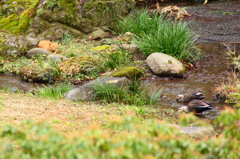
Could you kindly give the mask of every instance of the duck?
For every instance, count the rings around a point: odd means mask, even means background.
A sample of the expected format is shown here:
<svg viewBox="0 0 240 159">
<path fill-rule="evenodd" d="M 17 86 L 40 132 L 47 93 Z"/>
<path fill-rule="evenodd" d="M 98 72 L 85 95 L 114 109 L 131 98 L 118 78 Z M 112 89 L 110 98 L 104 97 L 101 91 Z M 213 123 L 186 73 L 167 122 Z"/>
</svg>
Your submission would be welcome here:
<svg viewBox="0 0 240 159">
<path fill-rule="evenodd" d="M 204 101 L 200 100 L 194 100 L 190 102 L 189 102 L 187 106 L 183 106 L 179 108 L 178 107 L 178 112 L 187 112 L 185 113 L 193 112 L 195 116 L 196 115 L 202 115 L 203 112 L 209 110 L 214 109 L 218 109 L 218 107 L 215 107 L 208 103 Z"/>
<path fill-rule="evenodd" d="M 205 97 L 203 94 L 198 92 L 199 93 L 190 93 L 182 94 L 178 94 L 176 100 L 178 102 L 188 103 L 196 99 L 204 99 Z"/>
</svg>

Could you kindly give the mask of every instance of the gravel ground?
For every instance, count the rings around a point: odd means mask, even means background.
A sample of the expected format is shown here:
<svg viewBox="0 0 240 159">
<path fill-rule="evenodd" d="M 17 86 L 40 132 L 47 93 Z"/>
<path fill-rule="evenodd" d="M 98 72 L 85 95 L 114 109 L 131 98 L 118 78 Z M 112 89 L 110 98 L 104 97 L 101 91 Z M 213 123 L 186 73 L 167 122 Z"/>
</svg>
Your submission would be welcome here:
<svg viewBox="0 0 240 159">
<path fill-rule="evenodd" d="M 224 1 L 218 1 L 209 3 L 205 5 L 188 6 L 186 9 L 187 11 L 191 16 L 187 17 L 184 18 L 184 21 L 190 22 L 189 27 L 196 32 L 200 36 L 198 40 L 201 41 L 205 41 L 226 42 L 239 43 L 240 41 L 240 0 L 228 0 Z"/>
</svg>

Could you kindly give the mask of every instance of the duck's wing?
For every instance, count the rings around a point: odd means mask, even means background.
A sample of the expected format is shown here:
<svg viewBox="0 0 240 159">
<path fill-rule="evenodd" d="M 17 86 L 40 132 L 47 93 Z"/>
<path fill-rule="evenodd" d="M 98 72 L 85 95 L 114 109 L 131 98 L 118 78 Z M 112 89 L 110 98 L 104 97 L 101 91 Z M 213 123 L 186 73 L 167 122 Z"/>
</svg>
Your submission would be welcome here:
<svg viewBox="0 0 240 159">
<path fill-rule="evenodd" d="M 188 105 L 188 107 L 189 111 L 193 111 L 198 113 L 202 113 L 203 111 L 212 109 L 214 107 L 208 103 L 201 100 L 195 100 L 191 101 Z"/>
</svg>

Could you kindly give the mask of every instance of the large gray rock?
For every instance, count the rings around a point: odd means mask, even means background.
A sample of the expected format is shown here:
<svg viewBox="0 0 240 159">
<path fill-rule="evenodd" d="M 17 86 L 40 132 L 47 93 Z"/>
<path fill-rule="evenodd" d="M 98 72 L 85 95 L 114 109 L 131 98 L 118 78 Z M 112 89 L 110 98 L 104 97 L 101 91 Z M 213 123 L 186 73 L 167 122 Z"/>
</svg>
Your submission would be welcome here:
<svg viewBox="0 0 240 159">
<path fill-rule="evenodd" d="M 27 52 L 26 57 L 31 58 L 31 57 L 35 57 L 39 55 L 46 55 L 46 56 L 50 54 L 51 54 L 51 52 L 45 49 L 41 48 L 34 48 L 32 49 L 31 49 Z"/>
<path fill-rule="evenodd" d="M 182 77 L 185 72 L 185 68 L 183 64 L 179 61 L 173 57 L 163 53 L 153 53 L 147 57 L 147 63 L 150 68 L 153 72 L 155 74 L 159 76 L 171 76 Z"/>
<path fill-rule="evenodd" d="M 91 89 L 94 84 L 101 83 L 110 83 L 118 87 L 123 87 L 128 85 L 130 81 L 125 77 L 120 78 L 112 77 L 101 77 L 89 82 L 78 88 L 75 88 L 65 93 L 64 96 L 67 99 L 74 101 L 80 100 L 81 101 L 86 101 L 90 100 L 93 96 L 93 90 Z"/>
</svg>

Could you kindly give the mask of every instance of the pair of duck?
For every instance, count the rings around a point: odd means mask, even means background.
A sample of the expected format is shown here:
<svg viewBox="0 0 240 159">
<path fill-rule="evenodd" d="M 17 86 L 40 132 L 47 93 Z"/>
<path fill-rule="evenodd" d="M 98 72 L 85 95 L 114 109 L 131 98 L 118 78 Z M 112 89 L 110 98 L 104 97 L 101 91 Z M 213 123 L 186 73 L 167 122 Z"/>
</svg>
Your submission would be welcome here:
<svg viewBox="0 0 240 159">
<path fill-rule="evenodd" d="M 205 96 L 201 93 L 188 93 L 186 94 L 181 94 L 177 95 L 177 97 L 176 101 L 185 103 L 189 103 L 188 104 L 187 106 L 183 106 L 179 108 L 178 107 L 178 112 L 182 112 L 183 111 L 187 113 L 189 112 L 193 112 L 196 115 L 202 115 L 203 112 L 207 110 L 215 109 L 219 109 L 218 108 L 213 106 L 210 104 L 201 100 L 205 98 Z"/>
</svg>

